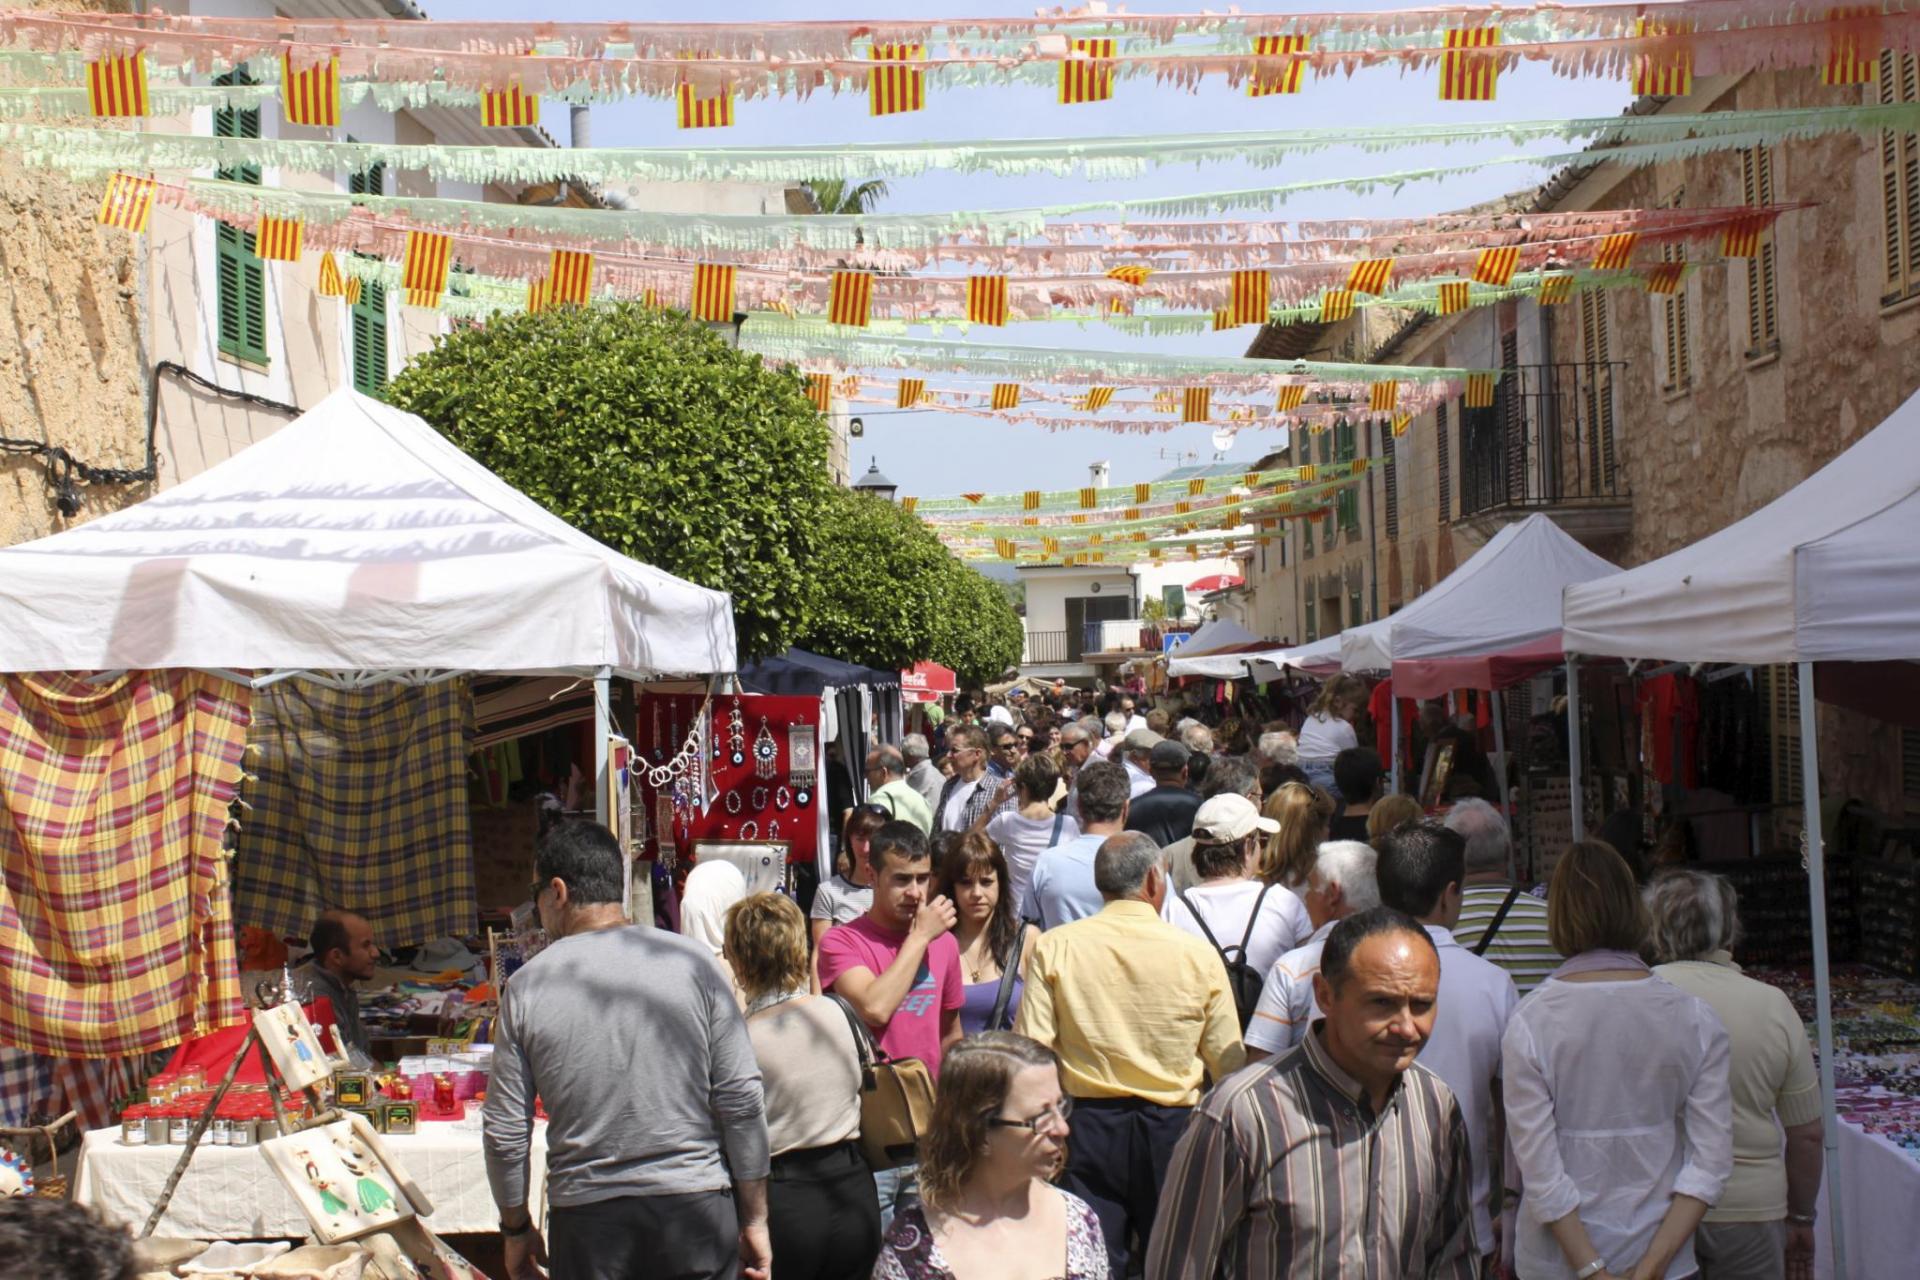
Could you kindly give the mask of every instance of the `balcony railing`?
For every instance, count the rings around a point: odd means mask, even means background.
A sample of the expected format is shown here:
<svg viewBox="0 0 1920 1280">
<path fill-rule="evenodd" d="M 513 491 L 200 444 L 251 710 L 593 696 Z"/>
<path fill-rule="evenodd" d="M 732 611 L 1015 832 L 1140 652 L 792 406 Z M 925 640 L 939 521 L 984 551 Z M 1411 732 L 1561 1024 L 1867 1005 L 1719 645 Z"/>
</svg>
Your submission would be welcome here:
<svg viewBox="0 0 1920 1280">
<path fill-rule="evenodd" d="M 1595 362 L 1507 367 L 1497 387 L 1492 408 L 1462 410 L 1460 420 L 1461 518 L 1500 511 L 1519 512 L 1549 508 L 1624 504 L 1630 495 L 1617 451 L 1615 384 L 1620 365 Z"/>
<path fill-rule="evenodd" d="M 1069 634 L 1066 629 L 1054 630 L 1030 630 L 1026 632 L 1023 662 L 1029 664 L 1050 664 L 1077 661 L 1077 655 L 1069 656 Z"/>
</svg>

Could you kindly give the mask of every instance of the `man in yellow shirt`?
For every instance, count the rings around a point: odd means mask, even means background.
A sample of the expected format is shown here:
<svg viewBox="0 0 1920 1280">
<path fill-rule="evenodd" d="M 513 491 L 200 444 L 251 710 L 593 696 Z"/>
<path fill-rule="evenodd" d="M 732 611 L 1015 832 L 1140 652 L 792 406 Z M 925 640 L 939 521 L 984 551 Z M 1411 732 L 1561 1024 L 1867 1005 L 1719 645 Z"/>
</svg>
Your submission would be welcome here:
<svg viewBox="0 0 1920 1280">
<path fill-rule="evenodd" d="M 1113 1276 L 1125 1276 L 1132 1243 L 1144 1254 L 1169 1163 L 1208 1075 L 1216 1081 L 1245 1064 L 1238 1018 L 1223 962 L 1214 947 L 1165 923 L 1159 915 L 1168 892 L 1159 847 L 1141 832 L 1112 835 L 1097 851 L 1093 877 L 1106 905 L 1095 915 L 1048 930 L 1033 947 L 1016 1031 L 1052 1048 L 1060 1058 L 1067 1091 L 1074 1098 L 1073 1135 L 1062 1185 L 1087 1201 L 1102 1221 Z"/>
</svg>

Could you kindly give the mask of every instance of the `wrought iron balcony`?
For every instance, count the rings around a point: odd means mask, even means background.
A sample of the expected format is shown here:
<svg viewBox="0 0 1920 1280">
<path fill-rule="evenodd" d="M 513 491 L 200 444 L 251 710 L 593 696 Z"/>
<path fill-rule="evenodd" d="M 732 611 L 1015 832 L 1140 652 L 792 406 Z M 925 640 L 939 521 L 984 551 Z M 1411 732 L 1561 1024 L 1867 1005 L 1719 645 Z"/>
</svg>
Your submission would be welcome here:
<svg viewBox="0 0 1920 1280">
<path fill-rule="evenodd" d="M 1601 362 L 1508 366 L 1497 386 L 1493 406 L 1460 411 L 1460 519 L 1488 536 L 1504 524 L 1537 511 L 1549 512 L 1572 535 L 1588 540 L 1628 533 L 1631 513 L 1630 494 L 1621 462 L 1616 384 L 1622 365 Z"/>
</svg>

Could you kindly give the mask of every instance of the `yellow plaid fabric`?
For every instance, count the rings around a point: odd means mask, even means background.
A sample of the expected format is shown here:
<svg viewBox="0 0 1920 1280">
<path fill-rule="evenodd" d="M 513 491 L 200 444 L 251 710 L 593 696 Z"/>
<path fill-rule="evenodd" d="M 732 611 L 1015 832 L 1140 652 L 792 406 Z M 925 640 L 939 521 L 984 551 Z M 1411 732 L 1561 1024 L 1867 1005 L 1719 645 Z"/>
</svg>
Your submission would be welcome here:
<svg viewBox="0 0 1920 1280">
<path fill-rule="evenodd" d="M 253 740 L 261 752 L 247 799 L 254 807 L 240 835 L 234 864 L 236 918 L 281 933 L 306 933 L 319 909 L 347 905 L 373 920 L 384 946 L 404 946 L 471 931 L 476 913 L 466 763 L 474 726 L 470 688 L 463 680 L 424 688 L 389 686 L 343 692 L 307 681 L 287 680 L 255 694 Z"/>
<path fill-rule="evenodd" d="M 130 673 L 95 687 L 62 673 L 0 675 L 0 866 L 0 1042 L 54 1057 L 98 1058 L 148 1052 L 237 1021 L 242 1014 L 222 837 L 239 777 L 248 724 L 248 690 L 199 672 Z"/>
</svg>

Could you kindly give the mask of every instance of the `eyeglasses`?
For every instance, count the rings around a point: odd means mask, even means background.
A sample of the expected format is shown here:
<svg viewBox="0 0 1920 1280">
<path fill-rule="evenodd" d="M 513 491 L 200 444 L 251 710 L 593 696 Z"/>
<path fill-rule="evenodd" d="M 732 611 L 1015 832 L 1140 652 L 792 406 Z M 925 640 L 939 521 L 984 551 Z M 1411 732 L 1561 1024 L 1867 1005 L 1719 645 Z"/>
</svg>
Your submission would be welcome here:
<svg viewBox="0 0 1920 1280">
<path fill-rule="evenodd" d="M 552 881 L 536 879 L 530 884 L 529 897 L 536 905 L 541 895 L 550 885 Z"/>
<path fill-rule="evenodd" d="M 888 818 L 892 816 L 891 811 L 884 806 L 876 803 L 869 802 L 855 805 L 852 809 L 853 813 L 868 814 Z"/>
<path fill-rule="evenodd" d="M 1051 1123 L 1066 1125 L 1073 1108 L 1073 1098 L 1069 1095 L 1063 1095 L 1058 1102 L 1029 1119 L 1019 1120 L 996 1116 L 989 1118 L 988 1125 L 992 1127 L 1023 1129 L 1037 1133 Z"/>
</svg>

